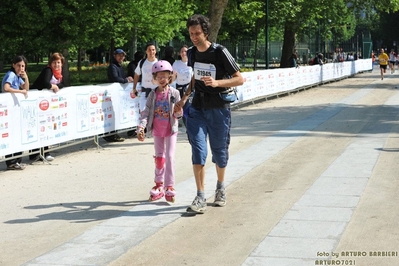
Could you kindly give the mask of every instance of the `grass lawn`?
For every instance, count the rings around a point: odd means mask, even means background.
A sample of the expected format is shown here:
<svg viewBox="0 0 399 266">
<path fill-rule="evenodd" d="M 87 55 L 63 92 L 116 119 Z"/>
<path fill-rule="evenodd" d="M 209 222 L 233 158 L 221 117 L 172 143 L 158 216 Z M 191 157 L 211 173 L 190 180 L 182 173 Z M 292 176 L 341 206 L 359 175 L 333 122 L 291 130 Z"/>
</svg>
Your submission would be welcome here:
<svg viewBox="0 0 399 266">
<path fill-rule="evenodd" d="M 107 64 L 95 64 L 87 66 L 82 66 L 82 70 L 78 71 L 76 66 L 76 62 L 68 62 L 69 66 L 71 86 L 87 85 L 100 84 L 108 83 L 107 76 Z M 32 85 L 42 70 L 47 64 L 46 62 L 35 64 L 37 63 L 28 63 L 27 72 L 29 77 L 30 85 Z M 4 65 L 4 71 L 0 73 L 0 80 L 2 80 L 6 72 L 10 69 L 11 65 Z M 253 71 L 248 62 L 245 67 L 241 67 L 241 72 L 248 72 Z M 125 62 L 124 65 L 125 69 L 125 73 L 127 73 L 127 66 L 128 62 Z"/>
</svg>

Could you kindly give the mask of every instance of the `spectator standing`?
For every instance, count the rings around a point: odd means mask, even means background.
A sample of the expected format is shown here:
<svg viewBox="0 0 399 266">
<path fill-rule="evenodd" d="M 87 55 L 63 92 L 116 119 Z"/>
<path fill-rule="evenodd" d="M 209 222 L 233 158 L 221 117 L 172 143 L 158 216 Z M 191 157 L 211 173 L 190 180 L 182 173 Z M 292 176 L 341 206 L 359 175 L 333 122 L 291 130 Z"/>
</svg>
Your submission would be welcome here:
<svg viewBox="0 0 399 266">
<path fill-rule="evenodd" d="M 141 88 L 141 92 L 139 94 L 140 100 L 139 107 L 140 111 L 144 110 L 146 103 L 147 98 L 151 90 L 155 89 L 156 85 L 151 81 L 153 80 L 152 75 L 152 66 L 158 61 L 156 57 L 156 47 L 154 43 L 150 43 L 146 45 L 145 51 L 146 55 L 144 59 L 141 60 L 135 70 L 133 90 L 134 94 L 138 93 L 138 83 L 140 82 L 139 88 Z"/>
<path fill-rule="evenodd" d="M 389 67 L 392 75 L 395 71 L 396 55 L 396 53 L 394 51 L 394 49 L 391 49 L 389 56 Z"/>
<path fill-rule="evenodd" d="M 323 55 L 322 53 L 318 53 L 309 63 L 309 65 L 323 65 Z"/>
<path fill-rule="evenodd" d="M 213 43 L 208 40 L 211 25 L 208 18 L 202 15 L 194 15 L 188 19 L 186 24 L 189 32 L 190 38 L 194 46 L 188 50 L 188 65 L 194 68 L 194 95 L 187 119 L 187 131 L 192 150 L 192 158 L 193 170 L 196 182 L 197 190 L 197 195 L 186 211 L 202 213 L 205 212 L 207 207 L 205 195 L 205 164 L 207 156 L 207 140 L 209 136 L 209 142 L 212 153 L 212 160 L 216 165 L 217 181 L 215 195 L 214 206 L 226 206 L 226 194 L 224 181 L 226 168 L 229 156 L 228 149 L 230 142 L 231 112 L 230 107 L 230 103 L 225 102 L 221 97 L 219 93 L 226 92 L 228 87 L 232 87 L 242 85 L 244 80 L 234 59 L 226 48 Z M 176 106 L 177 109 L 183 107 L 191 93 L 191 85 L 190 89 L 183 95 L 183 99 Z M 225 79 L 228 74 L 231 78 Z"/>
<path fill-rule="evenodd" d="M 244 50 L 243 55 L 242 62 L 244 68 L 246 64 L 247 55 L 247 52 L 245 51 Z"/>
<path fill-rule="evenodd" d="M 297 55 L 294 53 L 293 53 L 288 60 L 289 62 L 289 67 L 292 67 L 290 68 L 295 67 L 296 69 L 297 65 Z"/>
<path fill-rule="evenodd" d="M 373 71 L 375 59 L 375 54 L 373 50 L 371 54 L 372 63 L 372 67 L 371 71 Z"/>
<path fill-rule="evenodd" d="M 167 46 L 165 49 L 164 54 L 164 58 L 163 56 L 162 60 L 165 60 L 169 62 L 171 66 L 175 62 L 174 53 L 174 48 L 170 46 Z"/>
<path fill-rule="evenodd" d="M 116 82 L 124 84 L 129 82 L 133 82 L 133 77 L 131 76 L 127 76 L 123 68 L 123 63 L 125 59 L 126 54 L 123 49 L 115 49 L 114 54 L 107 71 L 108 81 L 111 82 Z"/>
<path fill-rule="evenodd" d="M 164 195 L 167 201 L 174 202 L 176 193 L 174 187 L 175 182 L 174 169 L 174 159 L 178 130 L 178 120 L 182 115 L 182 108 L 175 108 L 175 103 L 180 101 L 180 94 L 176 89 L 170 86 L 173 76 L 173 69 L 169 62 L 164 60 L 161 60 L 152 65 L 152 70 L 154 83 L 158 85 L 155 89 L 150 92 L 147 99 L 146 106 L 140 115 L 140 123 L 138 127 L 138 141 L 144 141 L 145 137 L 145 133 L 144 129 L 147 128 L 147 132 L 152 134 L 154 139 L 155 159 L 155 177 L 154 179 L 155 185 L 150 191 L 150 201 L 160 200 Z"/>
<path fill-rule="evenodd" d="M 2 80 L 1 88 L 0 89 L 0 93 L 19 93 L 23 94 L 27 99 L 28 95 L 29 85 L 29 80 L 28 75 L 26 71 L 27 65 L 27 61 L 25 57 L 21 55 L 14 57 L 11 68 L 5 75 Z M 6 160 L 7 170 L 24 170 L 27 165 L 22 163 L 22 158 L 20 157 L 18 158 Z M 23 152 L 17 152 L 17 153 L 6 155 L 5 158 L 10 158 L 10 157 L 22 155 Z"/>
<path fill-rule="evenodd" d="M 323 55 L 324 54 L 320 53 L 316 56 L 315 60 L 316 64 L 323 65 Z"/>
<path fill-rule="evenodd" d="M 64 56 L 60 53 L 54 53 L 50 56 L 48 65 L 43 69 L 37 78 L 32 85 L 32 89 L 44 90 L 42 89 L 52 90 L 55 94 L 64 87 L 63 81 L 62 68 L 65 60 Z M 44 152 L 44 159 L 48 161 L 53 161 L 54 157 L 48 152 Z M 40 155 L 36 154 L 28 156 L 32 160 L 41 160 Z M 44 151 L 48 150 L 48 146 L 44 147 Z M 40 149 L 34 149 L 33 152 Z"/>
<path fill-rule="evenodd" d="M 122 65 L 125 58 L 126 54 L 123 50 L 118 48 L 114 52 L 114 54 L 107 71 L 108 81 L 111 82 L 116 82 L 124 84 L 129 82 L 133 82 L 133 77 L 129 76 L 126 76 L 125 72 Z M 124 138 L 119 136 L 115 131 L 111 131 L 111 135 L 102 138 L 105 140 L 109 142 L 122 142 L 126 139 Z"/>
<path fill-rule="evenodd" d="M 128 71 L 128 76 L 134 77 L 136 67 L 137 67 L 139 62 L 144 58 L 144 53 L 141 51 L 137 51 L 134 55 L 134 57 L 132 61 L 130 61 L 127 67 Z"/>
<path fill-rule="evenodd" d="M 193 69 L 189 66 L 187 65 L 188 61 L 187 53 L 188 47 L 184 44 L 179 51 L 180 60 L 175 61 L 173 65 L 173 69 L 176 74 L 176 89 L 179 90 L 180 94 L 180 98 L 182 98 L 188 87 L 193 75 Z M 185 126 L 186 126 L 186 119 L 188 108 L 190 104 L 187 100 L 183 108 L 183 110 L 184 114 L 182 119 Z"/>
<path fill-rule="evenodd" d="M 385 52 L 383 48 L 382 48 L 380 53 L 378 57 L 380 67 L 381 79 L 382 81 L 384 78 L 384 73 L 386 73 L 386 71 L 388 63 L 389 58 L 387 54 Z"/>
</svg>

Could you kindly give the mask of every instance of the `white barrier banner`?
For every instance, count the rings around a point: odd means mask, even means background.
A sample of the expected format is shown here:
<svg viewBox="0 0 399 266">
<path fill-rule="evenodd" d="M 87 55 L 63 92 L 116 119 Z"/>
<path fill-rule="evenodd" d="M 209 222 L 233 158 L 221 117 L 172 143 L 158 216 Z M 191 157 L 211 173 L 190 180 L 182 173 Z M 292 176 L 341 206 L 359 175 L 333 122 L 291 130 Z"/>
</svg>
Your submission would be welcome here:
<svg viewBox="0 0 399 266">
<path fill-rule="evenodd" d="M 112 83 L 108 84 L 68 87 L 61 90 L 56 94 L 47 90 L 40 91 L 34 90 L 29 91 L 27 99 L 22 94 L 0 93 L 0 156 L 2 156 L 16 152 L 29 150 L 82 138 L 94 136 L 112 131 L 138 126 L 140 97 L 133 97 L 132 92 L 132 83 L 127 84 Z M 370 70 L 372 66 L 371 59 L 311 66 L 302 66 L 298 68 L 272 69 L 243 73 L 244 85 L 237 87 L 238 99 L 234 104 L 266 96 L 293 90 L 303 87 L 355 74 L 359 72 Z"/>
<path fill-rule="evenodd" d="M 22 94 L 0 93 L 0 132 L 1 136 L 0 151 L 1 156 L 15 152 L 28 150 L 81 138 L 93 136 L 115 130 L 137 126 L 139 117 L 138 106 L 139 97 L 132 98 L 132 84 L 125 84 L 114 83 L 110 84 L 68 87 L 61 90 L 56 94 L 47 90 L 40 91 L 34 90 L 29 91 L 26 99 Z"/>
</svg>

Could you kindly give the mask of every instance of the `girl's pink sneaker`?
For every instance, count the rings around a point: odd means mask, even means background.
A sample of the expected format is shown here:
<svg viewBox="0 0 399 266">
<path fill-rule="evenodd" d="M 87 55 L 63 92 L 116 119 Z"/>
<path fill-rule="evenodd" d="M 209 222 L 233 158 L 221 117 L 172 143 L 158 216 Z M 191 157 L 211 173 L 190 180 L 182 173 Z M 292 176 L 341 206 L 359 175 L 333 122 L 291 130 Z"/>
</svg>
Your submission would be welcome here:
<svg viewBox="0 0 399 266">
<path fill-rule="evenodd" d="M 156 184 L 150 191 L 150 196 L 149 200 L 151 201 L 155 201 L 160 199 L 164 196 L 164 192 L 163 183 L 156 183 Z"/>
<path fill-rule="evenodd" d="M 166 201 L 174 203 L 175 199 L 176 192 L 174 188 L 172 186 L 168 186 L 167 188 L 166 186 L 165 193 L 165 197 Z"/>
</svg>

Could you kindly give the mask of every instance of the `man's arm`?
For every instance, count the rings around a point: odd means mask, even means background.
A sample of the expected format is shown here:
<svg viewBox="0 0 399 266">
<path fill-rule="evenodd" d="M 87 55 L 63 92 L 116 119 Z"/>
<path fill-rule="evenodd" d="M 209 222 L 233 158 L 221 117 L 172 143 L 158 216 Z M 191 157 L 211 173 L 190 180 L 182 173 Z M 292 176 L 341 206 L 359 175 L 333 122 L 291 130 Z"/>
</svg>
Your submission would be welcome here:
<svg viewBox="0 0 399 266">
<path fill-rule="evenodd" d="M 134 75 L 133 84 L 133 92 L 136 93 L 137 93 L 137 89 L 136 89 L 139 78 L 139 76 L 136 72 Z"/>
<path fill-rule="evenodd" d="M 236 71 L 232 76 L 230 79 L 227 79 L 215 80 L 210 76 L 206 76 L 202 77 L 202 79 L 204 82 L 206 86 L 217 87 L 233 87 L 243 85 L 244 81 L 244 79 L 241 74 L 240 71 Z"/>
<path fill-rule="evenodd" d="M 191 80 L 190 84 L 189 84 L 187 89 L 183 95 L 180 101 L 175 104 L 174 108 L 174 112 L 179 112 L 183 107 L 190 96 L 192 92 L 193 90 L 194 92 L 195 81 L 195 77 L 193 76 Z"/>
</svg>

